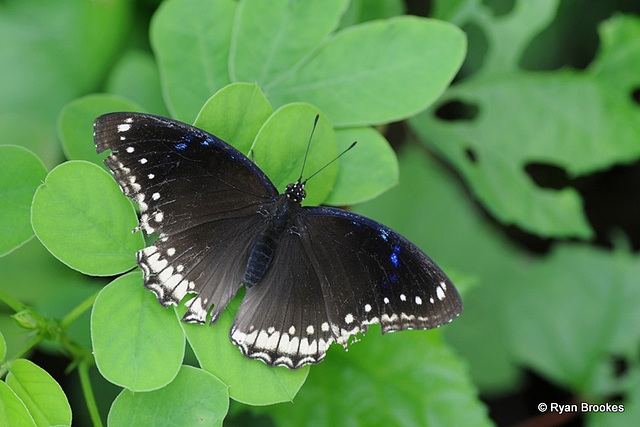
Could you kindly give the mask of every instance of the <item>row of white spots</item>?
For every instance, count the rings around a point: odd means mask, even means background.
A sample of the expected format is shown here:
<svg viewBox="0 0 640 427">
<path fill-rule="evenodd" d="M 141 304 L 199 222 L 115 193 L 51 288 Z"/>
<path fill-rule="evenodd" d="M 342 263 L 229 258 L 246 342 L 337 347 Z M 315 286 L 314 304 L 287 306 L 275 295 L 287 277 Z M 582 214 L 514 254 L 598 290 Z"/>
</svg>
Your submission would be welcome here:
<svg viewBox="0 0 640 427">
<path fill-rule="evenodd" d="M 399 314 L 394 313 L 390 315 L 384 313 L 381 317 L 381 322 L 385 324 L 389 324 L 398 323 L 399 319 L 402 322 L 412 322 L 416 320 L 420 322 L 425 322 L 429 320 L 429 317 L 419 316 L 413 315 L 408 315 L 403 312 Z"/>
<path fill-rule="evenodd" d="M 234 344 L 239 347 L 245 356 L 261 360 L 270 365 L 284 365 L 290 368 L 297 368 L 308 363 L 316 363 L 323 359 L 329 345 L 333 342 L 333 338 L 328 339 L 300 337 L 294 335 L 295 327 L 291 326 L 288 333 L 277 331 L 272 327 L 265 330 L 254 330 L 248 333 L 232 328 L 231 339 Z M 310 325 L 307 330 L 314 327 Z"/>
<path fill-rule="evenodd" d="M 167 260 L 162 258 L 162 255 L 156 246 L 151 246 L 144 249 L 139 252 L 139 263 L 146 279 L 154 275 L 153 280 L 146 281 L 146 286 L 155 293 L 159 301 L 174 305 L 184 297 L 188 291 L 192 291 L 195 287 L 195 283 L 185 279 L 181 273 L 184 268 L 181 264 L 175 267 L 171 266 Z M 191 306 L 199 314 L 193 319 L 202 317 L 202 311 L 203 311 L 206 318 L 206 310 L 196 310 L 199 306 L 207 302 L 197 301 L 192 301 Z M 175 253 L 175 248 L 171 248 L 166 252 L 171 252 Z"/>
</svg>

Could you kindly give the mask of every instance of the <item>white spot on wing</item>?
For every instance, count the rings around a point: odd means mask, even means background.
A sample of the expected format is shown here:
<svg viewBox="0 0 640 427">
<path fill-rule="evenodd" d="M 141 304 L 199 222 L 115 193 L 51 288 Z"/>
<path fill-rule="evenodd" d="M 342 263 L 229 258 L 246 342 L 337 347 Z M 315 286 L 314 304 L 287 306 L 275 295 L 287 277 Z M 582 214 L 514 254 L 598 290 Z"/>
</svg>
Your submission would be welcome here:
<svg viewBox="0 0 640 427">
<path fill-rule="evenodd" d="M 415 299 L 415 303 L 418 305 L 422 305 L 422 299 L 418 296 L 416 296 Z"/>
<path fill-rule="evenodd" d="M 436 290 L 437 298 L 441 301 L 445 299 L 445 292 L 441 285 L 436 288 Z"/>
<path fill-rule="evenodd" d="M 371 311 L 372 310 L 372 306 L 370 304 L 366 304 L 364 308 L 367 313 Z"/>
<path fill-rule="evenodd" d="M 345 316 L 345 321 L 348 325 L 349 324 L 353 323 L 354 319 L 353 315 L 350 313 Z"/>
<path fill-rule="evenodd" d="M 118 133 L 119 132 L 124 132 L 128 131 L 131 127 L 131 125 L 129 124 L 121 124 L 117 126 Z"/>
</svg>

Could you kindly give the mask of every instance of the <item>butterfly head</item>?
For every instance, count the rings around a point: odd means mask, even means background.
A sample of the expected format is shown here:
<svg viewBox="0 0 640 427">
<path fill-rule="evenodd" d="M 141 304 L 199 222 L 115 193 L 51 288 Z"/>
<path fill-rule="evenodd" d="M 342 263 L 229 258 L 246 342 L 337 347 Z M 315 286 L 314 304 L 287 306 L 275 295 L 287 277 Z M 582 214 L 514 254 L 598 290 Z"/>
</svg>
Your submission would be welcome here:
<svg viewBox="0 0 640 427">
<path fill-rule="evenodd" d="M 288 184 L 286 188 L 285 193 L 286 197 L 292 201 L 299 203 L 306 197 L 306 192 L 304 188 L 306 181 L 301 181 L 299 180 L 294 183 Z"/>
</svg>

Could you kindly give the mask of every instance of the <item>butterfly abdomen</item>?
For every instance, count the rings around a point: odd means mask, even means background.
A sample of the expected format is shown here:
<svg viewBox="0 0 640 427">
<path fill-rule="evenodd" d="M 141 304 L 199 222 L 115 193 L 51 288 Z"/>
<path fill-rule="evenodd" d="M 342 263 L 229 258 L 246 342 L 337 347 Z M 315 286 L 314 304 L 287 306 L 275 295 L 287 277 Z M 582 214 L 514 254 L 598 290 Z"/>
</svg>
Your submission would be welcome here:
<svg viewBox="0 0 640 427">
<path fill-rule="evenodd" d="M 292 200 L 282 194 L 275 203 L 271 211 L 266 216 L 266 229 L 260 234 L 252 248 L 248 259 L 244 277 L 244 283 L 247 288 L 257 284 L 262 278 L 268 269 L 274 256 L 277 247 L 283 234 L 290 231 L 296 232 L 292 228 L 292 219 L 296 217 L 301 206 L 299 202 Z"/>
</svg>

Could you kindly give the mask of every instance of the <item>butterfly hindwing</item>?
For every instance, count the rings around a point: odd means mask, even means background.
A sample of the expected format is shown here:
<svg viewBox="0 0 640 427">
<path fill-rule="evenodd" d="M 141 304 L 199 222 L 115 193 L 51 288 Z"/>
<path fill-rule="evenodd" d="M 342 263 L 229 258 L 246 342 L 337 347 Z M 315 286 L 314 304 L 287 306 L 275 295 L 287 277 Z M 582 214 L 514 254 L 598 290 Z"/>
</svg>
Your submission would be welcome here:
<svg viewBox="0 0 640 427">
<path fill-rule="evenodd" d="M 287 233 L 280 241 L 269 269 L 259 284 L 247 289 L 230 332 L 231 341 L 240 348 L 245 356 L 261 360 L 272 366 L 281 365 L 294 369 L 310 363 L 319 363 L 324 357 L 327 349 L 334 339 L 329 326 L 322 289 L 318 276 L 312 267 L 311 262 L 313 255 L 306 251 L 299 236 L 293 233 Z"/>
<path fill-rule="evenodd" d="M 264 226 L 262 210 L 267 209 L 279 193 L 263 172 L 241 153 L 218 138 L 201 130 L 183 123 L 156 116 L 134 113 L 113 113 L 99 117 L 94 124 L 94 136 L 98 153 L 111 148 L 111 153 L 104 162 L 111 169 L 124 193 L 138 203 L 141 213 L 140 227 L 149 234 L 158 233 L 159 237 L 155 244 L 138 252 L 138 262 L 145 274 L 145 286 L 154 292 L 163 305 L 175 305 L 188 293 L 198 294 L 189 304 L 189 310 L 185 315 L 185 321 L 203 323 L 211 306 L 215 305 L 212 322 L 240 288 L 249 249 Z"/>
</svg>

